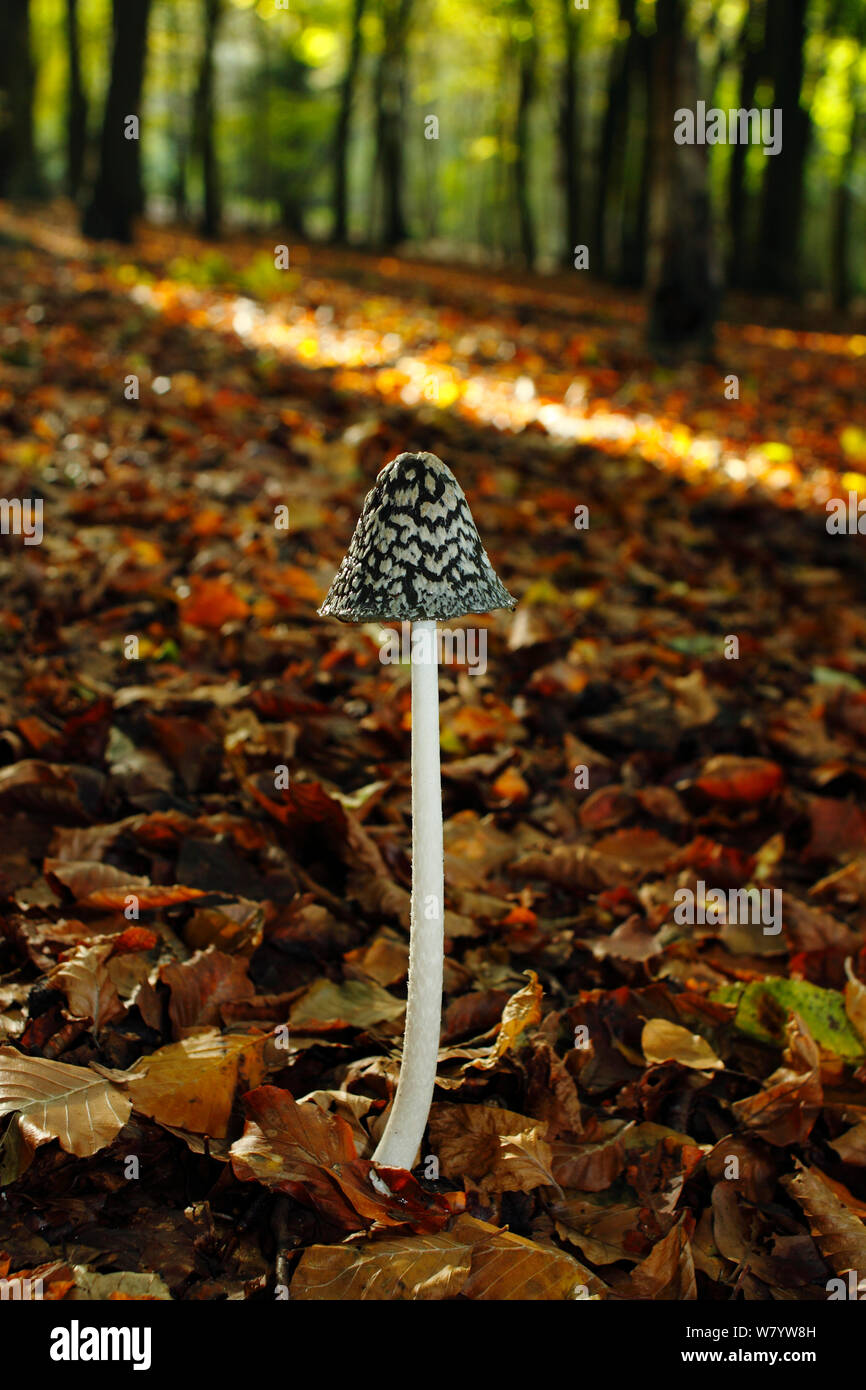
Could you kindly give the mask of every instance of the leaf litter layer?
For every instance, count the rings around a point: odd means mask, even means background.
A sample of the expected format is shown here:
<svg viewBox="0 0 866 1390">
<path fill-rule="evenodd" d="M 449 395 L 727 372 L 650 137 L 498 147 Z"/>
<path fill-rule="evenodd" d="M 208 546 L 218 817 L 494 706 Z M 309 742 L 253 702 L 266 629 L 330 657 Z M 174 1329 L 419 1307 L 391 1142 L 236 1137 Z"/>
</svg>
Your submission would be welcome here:
<svg viewBox="0 0 866 1390">
<path fill-rule="evenodd" d="M 536 282 L 475 288 L 445 271 L 324 254 L 285 291 L 244 285 L 241 250 L 192 285 L 183 240 L 148 232 L 140 261 L 56 243 L 16 220 L 0 268 L 0 482 L 4 496 L 44 499 L 42 545 L 3 537 L 0 698 L 0 1276 L 42 1277 L 46 1298 L 273 1298 L 275 1283 L 304 1299 L 824 1299 L 829 1279 L 866 1268 L 866 1071 L 863 555 L 859 537 L 827 536 L 822 512 L 805 504 L 831 478 L 813 413 L 822 399 L 857 453 L 845 406 L 851 344 L 795 342 L 807 389 L 772 422 L 778 449 L 752 481 L 709 467 L 675 425 L 712 407 L 714 432 L 759 442 L 749 401 L 720 404 L 720 375 L 710 367 L 650 379 L 629 306 L 587 304 L 573 322 Z M 487 662 L 445 666 L 441 683 L 448 948 L 438 1085 L 420 1166 L 381 1195 L 370 1182 L 370 1161 L 396 1081 L 404 1009 L 410 876 L 408 667 L 380 661 L 380 630 L 323 623 L 315 615 L 373 476 L 389 457 L 414 447 L 439 453 L 463 484 L 493 564 L 521 605 L 483 621 Z M 579 378 L 578 396 L 619 414 L 636 392 L 665 393 L 672 429 L 566 442 L 542 412 Z M 778 932 L 706 906 L 746 888 L 782 896 Z M 498 363 L 482 398 L 453 365 L 494 355 Z M 759 386 L 776 400 L 783 369 L 768 353 Z M 250 331 L 266 311 L 285 323 L 285 342 Z M 423 397 L 435 348 L 440 409 Z M 703 909 L 681 922 L 682 889 Z M 128 375 L 139 377 L 140 399 L 123 396 Z M 417 379 L 405 342 L 428 364 Z M 745 353 L 751 330 L 728 330 Z"/>
</svg>

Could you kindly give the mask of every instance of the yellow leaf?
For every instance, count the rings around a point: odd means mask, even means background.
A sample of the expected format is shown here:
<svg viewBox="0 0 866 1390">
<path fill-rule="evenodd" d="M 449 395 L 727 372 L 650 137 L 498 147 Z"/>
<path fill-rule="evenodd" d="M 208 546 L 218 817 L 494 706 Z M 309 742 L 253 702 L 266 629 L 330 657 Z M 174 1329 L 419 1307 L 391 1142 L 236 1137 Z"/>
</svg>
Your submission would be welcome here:
<svg viewBox="0 0 866 1390">
<path fill-rule="evenodd" d="M 264 1049 L 269 1040 L 268 1035 L 220 1035 L 214 1028 L 160 1049 L 134 1064 L 135 1078 L 130 1079 L 128 1088 L 135 1110 L 160 1122 L 198 1133 L 222 1138 L 225 1134 L 237 1089 L 250 1090 L 259 1085 L 265 1073 Z"/>
<path fill-rule="evenodd" d="M 510 997 L 503 1010 L 499 1033 L 496 1041 L 495 1056 L 498 1058 L 513 1050 L 519 1038 L 527 1029 L 537 1026 L 541 1019 L 541 1003 L 543 992 L 536 973 L 532 970 L 525 972 L 530 977 L 530 983 Z"/>
<path fill-rule="evenodd" d="M 646 1022 L 642 1033 L 641 1044 L 645 1059 L 652 1064 L 672 1060 L 691 1068 L 701 1070 L 723 1069 L 724 1064 L 709 1045 L 700 1035 L 691 1033 L 686 1029 L 660 1017 Z"/>
</svg>

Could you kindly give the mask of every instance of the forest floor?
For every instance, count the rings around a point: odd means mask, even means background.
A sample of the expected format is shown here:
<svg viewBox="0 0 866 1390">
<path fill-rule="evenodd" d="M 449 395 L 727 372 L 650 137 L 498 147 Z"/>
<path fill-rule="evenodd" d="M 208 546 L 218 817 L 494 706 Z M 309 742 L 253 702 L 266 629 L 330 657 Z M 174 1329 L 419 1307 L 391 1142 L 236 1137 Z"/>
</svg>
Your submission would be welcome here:
<svg viewBox="0 0 866 1390">
<path fill-rule="evenodd" d="M 826 1299 L 829 1280 L 866 1267 L 866 600 L 860 536 L 827 533 L 825 499 L 866 491 L 866 435 L 860 420 L 866 336 L 737 322 L 720 326 L 717 363 L 660 370 L 643 353 L 639 301 L 575 281 L 512 277 L 300 246 L 283 272 L 262 240 L 212 247 L 186 234 L 146 228 L 134 249 L 86 246 L 59 216 L 37 219 L 0 208 L 0 494 L 44 500 L 42 543 L 4 535 L 0 557 L 0 1115 L 0 1275 L 43 1277 L 46 1297 L 272 1298 L 277 1284 L 297 1298 L 453 1298 Z M 378 628 L 341 626 L 316 616 L 377 470 L 399 450 L 435 451 L 462 482 L 493 564 L 519 606 L 483 620 L 487 668 L 444 667 L 441 682 L 448 948 L 439 1082 L 420 1166 L 383 1198 L 369 1184 L 369 1160 L 397 1074 L 405 988 L 410 869 L 408 668 L 381 663 Z M 763 920 L 742 921 L 728 890 L 763 889 Z M 693 889 L 697 912 L 683 922 L 680 889 Z"/>
</svg>

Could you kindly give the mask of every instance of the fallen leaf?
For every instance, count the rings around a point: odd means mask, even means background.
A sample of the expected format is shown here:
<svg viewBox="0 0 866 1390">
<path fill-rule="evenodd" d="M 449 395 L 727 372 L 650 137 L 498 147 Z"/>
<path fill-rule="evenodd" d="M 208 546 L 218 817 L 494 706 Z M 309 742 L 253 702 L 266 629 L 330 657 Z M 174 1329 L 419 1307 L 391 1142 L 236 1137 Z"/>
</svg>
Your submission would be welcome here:
<svg viewBox="0 0 866 1390">
<path fill-rule="evenodd" d="M 64 1151 L 79 1157 L 94 1154 L 112 1142 L 128 1118 L 132 1107 L 130 1096 L 106 1079 L 85 1068 L 19 1054 L 14 1048 L 0 1046 L 0 1114 L 15 1114 L 19 1133 L 31 1149 L 57 1138 Z"/>
<path fill-rule="evenodd" d="M 292 1008 L 289 1017 L 291 1026 L 300 1031 L 333 1031 L 351 1027 L 366 1028 L 375 1024 L 400 1019 L 405 1013 L 405 1003 L 371 980 L 348 980 L 340 985 L 324 978 L 315 982 Z"/>
<path fill-rule="evenodd" d="M 750 804 L 764 799 L 780 789 L 783 783 L 783 770 L 777 763 L 758 758 L 746 758 L 725 754 L 709 758 L 694 784 L 713 800 L 737 804 Z"/>
<path fill-rule="evenodd" d="M 136 1111 L 171 1126 L 220 1138 L 226 1135 L 235 1095 L 259 1085 L 265 1073 L 264 1053 L 269 1040 L 267 1035 L 230 1034 L 223 1036 L 213 1029 L 165 1046 L 142 1058 L 133 1066 L 127 1091 Z"/>
<path fill-rule="evenodd" d="M 294 1300 L 385 1301 L 421 1300 L 428 1301 L 455 1298 L 462 1292 L 470 1271 L 472 1246 L 449 1233 L 355 1243 L 350 1246 L 310 1246 L 303 1253 L 290 1284 L 290 1298 Z"/>
<path fill-rule="evenodd" d="M 782 1066 L 768 1078 L 761 1092 L 733 1104 L 732 1110 L 744 1127 L 773 1145 L 782 1146 L 804 1142 L 811 1131 L 823 1102 L 818 1049 L 801 1019 L 794 1013 L 786 1028 L 792 1066 Z"/>
<path fill-rule="evenodd" d="M 581 1264 L 560 1250 L 546 1247 L 468 1216 L 460 1216 L 451 1228 L 452 1235 L 472 1245 L 471 1272 L 462 1292 L 465 1297 L 482 1301 L 567 1300 L 599 1296 L 604 1287 L 600 1280 Z"/>
<path fill-rule="evenodd" d="M 155 1273 L 130 1271 L 103 1273 L 96 1273 L 83 1266 L 73 1265 L 74 1286 L 67 1296 L 67 1301 L 98 1301 L 122 1299 L 129 1300 L 171 1300 L 171 1293 L 162 1278 Z"/>
<path fill-rule="evenodd" d="M 499 1058 L 514 1050 L 521 1037 L 527 1030 L 536 1027 L 541 1020 L 541 1003 L 543 992 L 536 973 L 532 970 L 525 972 L 529 977 L 530 983 L 514 994 L 504 1008 L 495 1047 L 495 1057 Z"/>
<path fill-rule="evenodd" d="M 459 1181 L 466 1177 L 476 1182 L 497 1183 L 497 1177 L 504 1177 L 502 1141 L 504 1137 L 536 1131 L 537 1122 L 528 1117 L 505 1109 L 477 1104 L 461 1104 L 453 1105 L 437 1103 L 432 1106 L 429 1121 L 431 1147 L 438 1160 L 440 1175 Z"/>
<path fill-rule="evenodd" d="M 210 579 L 194 575 L 190 578 L 190 594 L 179 603 L 180 616 L 183 622 L 211 631 L 219 630 L 226 622 L 245 618 L 249 612 L 249 606 L 233 591 L 228 582 L 221 579 Z"/>
<path fill-rule="evenodd" d="M 642 1051 L 648 1062 L 657 1063 L 673 1060 L 684 1066 L 700 1070 L 716 1070 L 724 1068 L 724 1064 L 706 1041 L 698 1034 L 690 1033 L 687 1029 L 661 1018 L 648 1020 L 644 1027 L 641 1038 Z"/>
<path fill-rule="evenodd" d="M 169 1013 L 175 1039 L 181 1038 L 186 1030 L 208 1024 L 217 1024 L 221 1021 L 220 1006 L 226 1002 L 233 1002 L 254 996 L 255 988 L 247 973 L 247 960 L 241 956 L 230 956 L 211 948 L 197 953 L 185 962 L 168 964 L 160 969 L 160 977 L 170 991 Z"/>
<path fill-rule="evenodd" d="M 687 1218 L 685 1213 L 667 1235 L 655 1244 L 651 1252 L 633 1271 L 630 1277 L 630 1292 L 632 1297 L 656 1301 L 692 1301 L 697 1299 L 694 1259 L 687 1230 Z"/>
<path fill-rule="evenodd" d="M 866 1224 L 848 1208 L 822 1179 L 817 1170 L 801 1167 L 798 1173 L 782 1178 L 782 1184 L 803 1209 L 812 1235 L 822 1254 L 838 1275 L 854 1269 L 860 1278 L 866 1267 Z"/>
<path fill-rule="evenodd" d="M 298 1104 L 288 1092 L 272 1086 L 260 1086 L 243 1097 L 247 1118 L 243 1136 L 231 1146 L 231 1164 L 240 1181 L 257 1181 L 308 1202 L 335 1222 L 354 1230 L 375 1222 L 386 1226 L 410 1225 L 417 1230 L 432 1232 L 443 1226 L 452 1214 L 446 1201 L 423 1191 L 408 1172 L 380 1167 L 376 1170 L 390 1191 L 382 1194 L 371 1182 L 372 1163 L 356 1158 L 352 1129 L 340 1115 L 324 1113 L 317 1105 Z"/>
<path fill-rule="evenodd" d="M 120 998 L 114 981 L 109 973 L 108 963 L 114 952 L 114 940 L 104 944 L 78 947 L 60 964 L 47 974 L 46 981 L 66 994 L 70 1015 L 91 1020 L 98 1033 L 112 1020 L 124 1014 L 125 1006 Z"/>
</svg>

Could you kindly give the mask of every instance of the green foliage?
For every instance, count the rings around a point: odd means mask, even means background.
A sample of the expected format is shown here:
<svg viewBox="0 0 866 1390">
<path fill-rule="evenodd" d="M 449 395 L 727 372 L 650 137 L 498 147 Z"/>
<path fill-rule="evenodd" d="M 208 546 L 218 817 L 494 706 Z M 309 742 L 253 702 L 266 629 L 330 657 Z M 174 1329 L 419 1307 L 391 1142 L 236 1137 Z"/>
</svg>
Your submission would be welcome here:
<svg viewBox="0 0 866 1390">
<path fill-rule="evenodd" d="M 460 255 L 475 246 L 507 255 L 514 249 L 515 121 L 519 54 L 530 42 L 537 55 L 537 84 L 529 125 L 530 191 L 542 264 L 563 260 L 563 186 L 559 147 L 560 98 L 568 32 L 576 37 L 581 204 L 590 238 L 598 189 L 596 175 L 612 60 L 627 36 L 618 0 L 592 0 L 587 10 L 572 11 L 566 0 L 411 0 L 403 137 L 408 222 L 418 236 L 438 238 Z M 216 141 L 228 221 L 283 222 L 291 230 L 327 234 L 330 226 L 335 128 L 356 0 L 296 0 L 284 11 L 271 0 L 225 0 L 216 55 Z M 850 235 L 853 289 L 866 291 L 866 206 L 866 13 L 861 0 L 812 0 L 805 54 L 804 100 L 811 119 L 804 240 L 811 283 L 826 284 L 831 261 L 835 190 L 843 183 L 853 194 Z M 144 180 L 152 215 L 197 217 L 202 201 L 202 174 L 191 154 L 196 77 L 202 38 L 202 0 L 162 0 L 152 6 L 142 125 Z M 384 46 L 381 1 L 367 0 L 361 26 L 361 61 L 354 95 L 349 160 L 349 226 L 352 237 L 365 237 L 375 223 L 377 66 Z M 56 190 L 64 186 L 66 70 L 65 0 L 32 0 L 37 140 L 44 173 Z M 688 0 L 688 29 L 699 40 L 702 98 L 725 107 L 738 104 L 747 0 Z M 111 0 L 78 0 L 82 69 L 89 110 L 88 177 L 92 179 L 111 48 Z M 711 191 L 720 225 L 726 216 L 732 149 L 721 145 L 709 149 Z M 757 207 L 769 161 L 752 148 L 744 165 L 751 239 L 758 235 Z M 640 165 L 643 110 L 631 113 L 625 173 L 632 182 Z M 656 0 L 636 0 L 636 31 L 652 40 Z M 773 105 L 773 87 L 762 71 L 755 102 Z M 424 140 L 424 120 L 432 113 L 441 121 L 438 141 Z M 197 282 L 213 272 L 200 268 L 184 277 Z"/>
<path fill-rule="evenodd" d="M 773 977 L 743 985 L 725 986 L 713 992 L 712 997 L 716 1002 L 738 1004 L 734 1022 L 739 1031 L 759 1041 L 780 1046 L 784 1041 L 784 1027 L 788 1012 L 797 1012 L 820 1046 L 833 1055 L 851 1061 L 860 1059 L 863 1055 L 863 1044 L 848 1021 L 843 996 L 838 991 L 820 988 L 808 982 Z"/>
<path fill-rule="evenodd" d="M 167 266 L 167 275 L 169 279 L 194 285 L 201 288 L 224 285 L 233 279 L 234 273 L 231 263 L 221 252 L 213 251 L 196 258 L 182 256 L 173 258 Z"/>
</svg>

